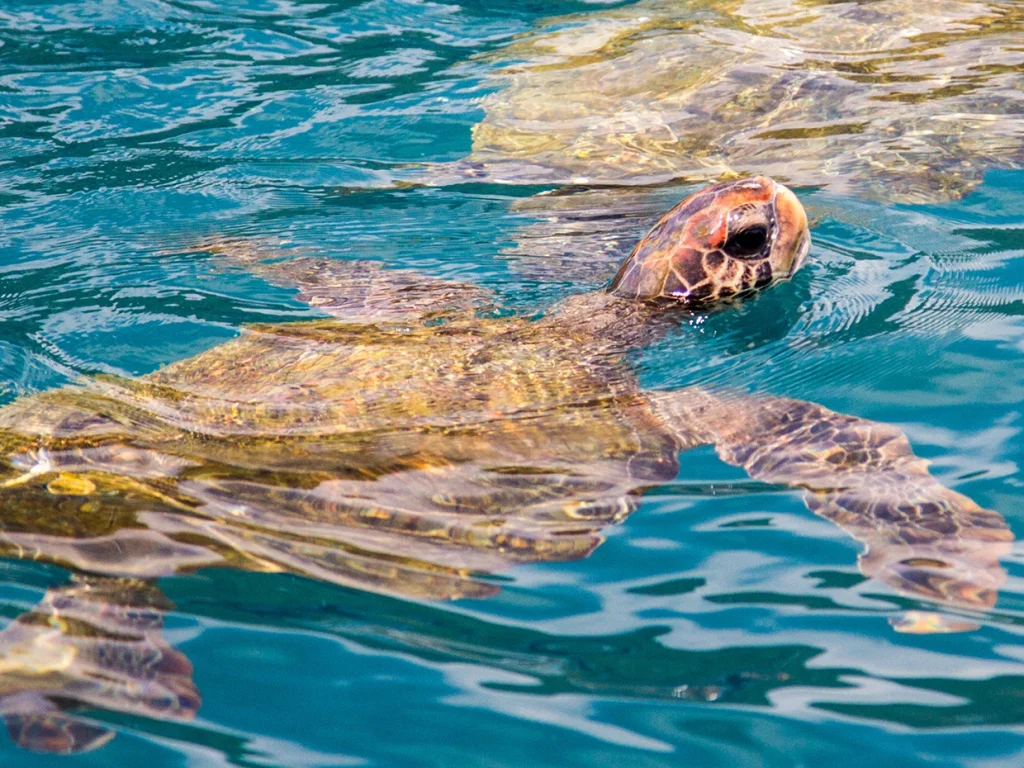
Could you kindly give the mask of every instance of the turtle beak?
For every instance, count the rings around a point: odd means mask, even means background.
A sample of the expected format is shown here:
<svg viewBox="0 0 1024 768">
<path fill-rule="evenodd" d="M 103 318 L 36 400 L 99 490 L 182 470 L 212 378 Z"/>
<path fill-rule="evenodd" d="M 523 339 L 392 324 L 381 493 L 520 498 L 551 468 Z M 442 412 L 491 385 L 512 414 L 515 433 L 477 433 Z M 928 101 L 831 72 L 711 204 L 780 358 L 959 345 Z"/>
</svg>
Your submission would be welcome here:
<svg viewBox="0 0 1024 768">
<path fill-rule="evenodd" d="M 797 247 L 797 251 L 792 261 L 788 275 L 788 277 L 792 277 L 803 265 L 810 251 L 811 239 L 808 231 L 805 230 Z"/>
<path fill-rule="evenodd" d="M 774 201 L 775 213 L 778 228 L 773 252 L 773 274 L 785 278 L 791 277 L 798 271 L 805 261 L 810 249 L 810 238 L 806 213 L 801 203 L 793 192 L 783 185 L 776 183 L 776 193 Z"/>
</svg>

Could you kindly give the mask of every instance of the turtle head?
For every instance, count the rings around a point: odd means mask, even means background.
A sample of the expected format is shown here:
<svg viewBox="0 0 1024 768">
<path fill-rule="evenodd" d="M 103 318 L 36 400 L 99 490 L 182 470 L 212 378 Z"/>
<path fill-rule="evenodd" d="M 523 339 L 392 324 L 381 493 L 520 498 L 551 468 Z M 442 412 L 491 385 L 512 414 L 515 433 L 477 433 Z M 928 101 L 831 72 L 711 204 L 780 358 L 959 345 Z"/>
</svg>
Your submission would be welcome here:
<svg viewBox="0 0 1024 768">
<path fill-rule="evenodd" d="M 810 240 L 806 215 L 800 202 L 788 188 L 764 175 L 709 186 L 688 197 L 668 212 L 636 246 L 607 289 L 615 295 L 642 301 L 671 300 L 690 306 L 703 306 L 719 300 L 751 292 L 792 276 L 802 264 L 809 250 Z"/>
</svg>

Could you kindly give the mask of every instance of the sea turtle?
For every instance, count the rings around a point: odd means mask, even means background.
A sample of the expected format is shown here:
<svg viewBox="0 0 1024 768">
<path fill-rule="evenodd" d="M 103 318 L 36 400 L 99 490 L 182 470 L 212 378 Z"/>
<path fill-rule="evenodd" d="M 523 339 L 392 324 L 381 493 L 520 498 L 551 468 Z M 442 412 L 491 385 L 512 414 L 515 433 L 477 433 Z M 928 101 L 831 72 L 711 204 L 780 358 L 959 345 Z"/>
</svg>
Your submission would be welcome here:
<svg viewBox="0 0 1024 768">
<path fill-rule="evenodd" d="M 568 297 L 538 319 L 501 311 L 485 290 L 367 263 L 306 256 L 282 261 L 244 240 L 210 245 L 219 258 L 298 291 L 298 297 L 324 312 L 327 319 L 249 327 L 236 339 L 136 380 L 105 376 L 17 400 L 0 410 L 0 555 L 56 561 L 108 587 L 58 587 L 34 613 L 0 634 L 0 656 L 9 671 L 0 690 L 0 707 L 19 743 L 39 749 L 72 750 L 102 743 L 102 727 L 77 720 L 66 708 L 79 704 L 185 718 L 199 705 L 185 662 L 157 639 L 158 615 L 146 578 L 218 562 L 267 571 L 289 571 L 344 585 L 418 598 L 486 597 L 499 589 L 485 574 L 518 563 L 581 558 L 601 543 L 601 529 L 628 516 L 643 490 L 676 478 L 680 452 L 705 444 L 755 478 L 802 489 L 808 506 L 864 543 L 861 570 L 903 593 L 964 610 L 992 607 L 1004 575 L 998 562 L 1013 539 L 1003 518 L 936 482 L 897 428 L 840 414 L 809 402 L 700 389 L 643 392 L 625 360 L 630 350 L 656 339 L 688 313 L 733 301 L 790 277 L 803 264 L 811 244 L 805 212 L 792 191 L 764 176 L 718 183 L 682 200 L 641 240 L 605 289 Z M 932 614 L 896 621 L 907 632 L 965 629 L 969 623 Z M 149 607 L 141 630 L 134 619 L 139 602 Z M 102 647 L 109 662 L 100 676 L 95 661 Z"/>
</svg>

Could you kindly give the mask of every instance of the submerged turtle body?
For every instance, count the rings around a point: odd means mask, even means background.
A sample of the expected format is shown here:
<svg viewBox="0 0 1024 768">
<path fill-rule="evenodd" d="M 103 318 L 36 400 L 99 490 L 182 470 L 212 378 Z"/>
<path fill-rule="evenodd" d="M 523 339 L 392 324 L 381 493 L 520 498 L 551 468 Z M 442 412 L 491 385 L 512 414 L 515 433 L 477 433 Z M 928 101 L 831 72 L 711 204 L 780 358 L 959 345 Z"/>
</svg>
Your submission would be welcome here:
<svg viewBox="0 0 1024 768">
<path fill-rule="evenodd" d="M 622 363 L 623 338 L 606 338 L 599 329 L 511 318 L 486 319 L 459 312 L 426 318 L 379 318 L 370 325 L 333 320 L 251 328 L 237 339 L 136 381 L 107 378 L 14 404 L 2 416 L 24 436 L 35 433 L 13 462 L 48 504 L 56 498 L 133 493 L 149 528 L 169 533 L 214 533 L 213 543 L 231 542 L 233 559 L 251 557 L 250 567 L 265 567 L 264 561 L 341 583 L 423 597 L 444 598 L 491 594 L 495 587 L 470 578 L 470 572 L 494 570 L 512 562 L 580 558 L 600 542 L 599 529 L 632 511 L 631 493 L 675 477 L 681 431 L 666 430 Z M 24 536 L 7 527 L 9 541 L 45 550 L 38 520 L 26 520 Z M 125 520 L 117 518 L 89 535 L 115 535 Z M 133 574 L 138 566 L 126 556 L 118 566 Z M 67 512 L 81 524 L 81 509 L 73 503 Z M 66 525 L 51 513 L 45 517 L 54 526 Z"/>
<path fill-rule="evenodd" d="M 493 77 L 498 89 L 484 100 L 485 117 L 474 129 L 472 162 L 494 179 L 591 185 L 663 183 L 674 179 L 707 180 L 754 172 L 772 173 L 796 185 L 828 186 L 832 191 L 896 202 L 923 202 L 958 198 L 978 183 L 988 167 L 1019 168 L 1024 164 L 1024 55 L 1020 46 L 1024 17 L 1019 3 L 951 0 L 923 3 L 906 0 L 853 3 L 741 0 L 640 0 L 623 8 L 559 18 L 494 55 L 507 65 Z"/>
<path fill-rule="evenodd" d="M 418 598 L 484 597 L 498 590 L 484 575 L 518 563 L 579 559 L 601 544 L 602 529 L 632 512 L 642 491 L 676 477 L 680 452 L 705 443 L 755 478 L 803 489 L 808 506 L 864 542 L 861 570 L 903 592 L 965 610 L 991 607 L 1004 577 L 998 562 L 1011 537 L 1004 520 L 932 479 L 899 430 L 798 401 L 704 391 L 644 392 L 627 366 L 626 353 L 662 334 L 685 311 L 746 294 L 788 278 L 801 266 L 810 245 L 805 212 L 791 192 L 766 177 L 719 184 L 691 196 L 671 210 L 634 249 L 607 290 L 568 298 L 539 319 L 500 315 L 486 291 L 371 265 L 312 258 L 273 262 L 246 243 L 218 245 L 219 257 L 298 291 L 300 297 L 332 317 L 310 322 L 249 327 L 239 338 L 135 381 L 105 376 L 20 400 L 0 409 L 0 437 L 7 466 L 0 491 L 4 555 L 49 559 L 119 584 L 217 563 L 264 571 L 289 571 L 335 583 Z M 104 731 L 53 707 L 68 703 L 187 718 L 199 704 L 186 669 L 152 631 L 118 633 L 121 685 L 95 686 L 89 634 L 49 618 L 55 633 L 8 628 L 8 662 L 26 671 L 0 691 L 0 710 L 19 739 L 32 748 L 68 751 L 102 743 Z M 966 623 L 928 618 L 898 625 L 908 631 L 963 629 Z M 131 617 L 132 598 L 111 592 L 112 616 Z M 34 672 L 56 648 L 64 661 L 56 676 Z M 81 602 L 58 591 L 50 599 L 79 614 Z"/>
</svg>

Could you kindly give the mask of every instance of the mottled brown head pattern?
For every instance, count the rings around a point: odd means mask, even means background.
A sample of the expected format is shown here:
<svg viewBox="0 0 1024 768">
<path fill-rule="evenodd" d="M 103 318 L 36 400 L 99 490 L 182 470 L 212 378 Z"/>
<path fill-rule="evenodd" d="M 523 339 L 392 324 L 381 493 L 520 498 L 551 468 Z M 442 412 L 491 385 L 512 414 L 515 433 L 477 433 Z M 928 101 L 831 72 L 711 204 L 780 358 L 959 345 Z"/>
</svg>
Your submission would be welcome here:
<svg viewBox="0 0 1024 768">
<path fill-rule="evenodd" d="M 713 184 L 682 201 L 664 216 L 636 247 L 613 280 L 608 290 L 614 294 L 643 301 L 669 299 L 691 305 L 703 305 L 765 287 L 776 281 L 789 278 L 801 266 L 811 245 L 806 216 L 801 204 L 789 189 L 766 176 Z"/>
</svg>

